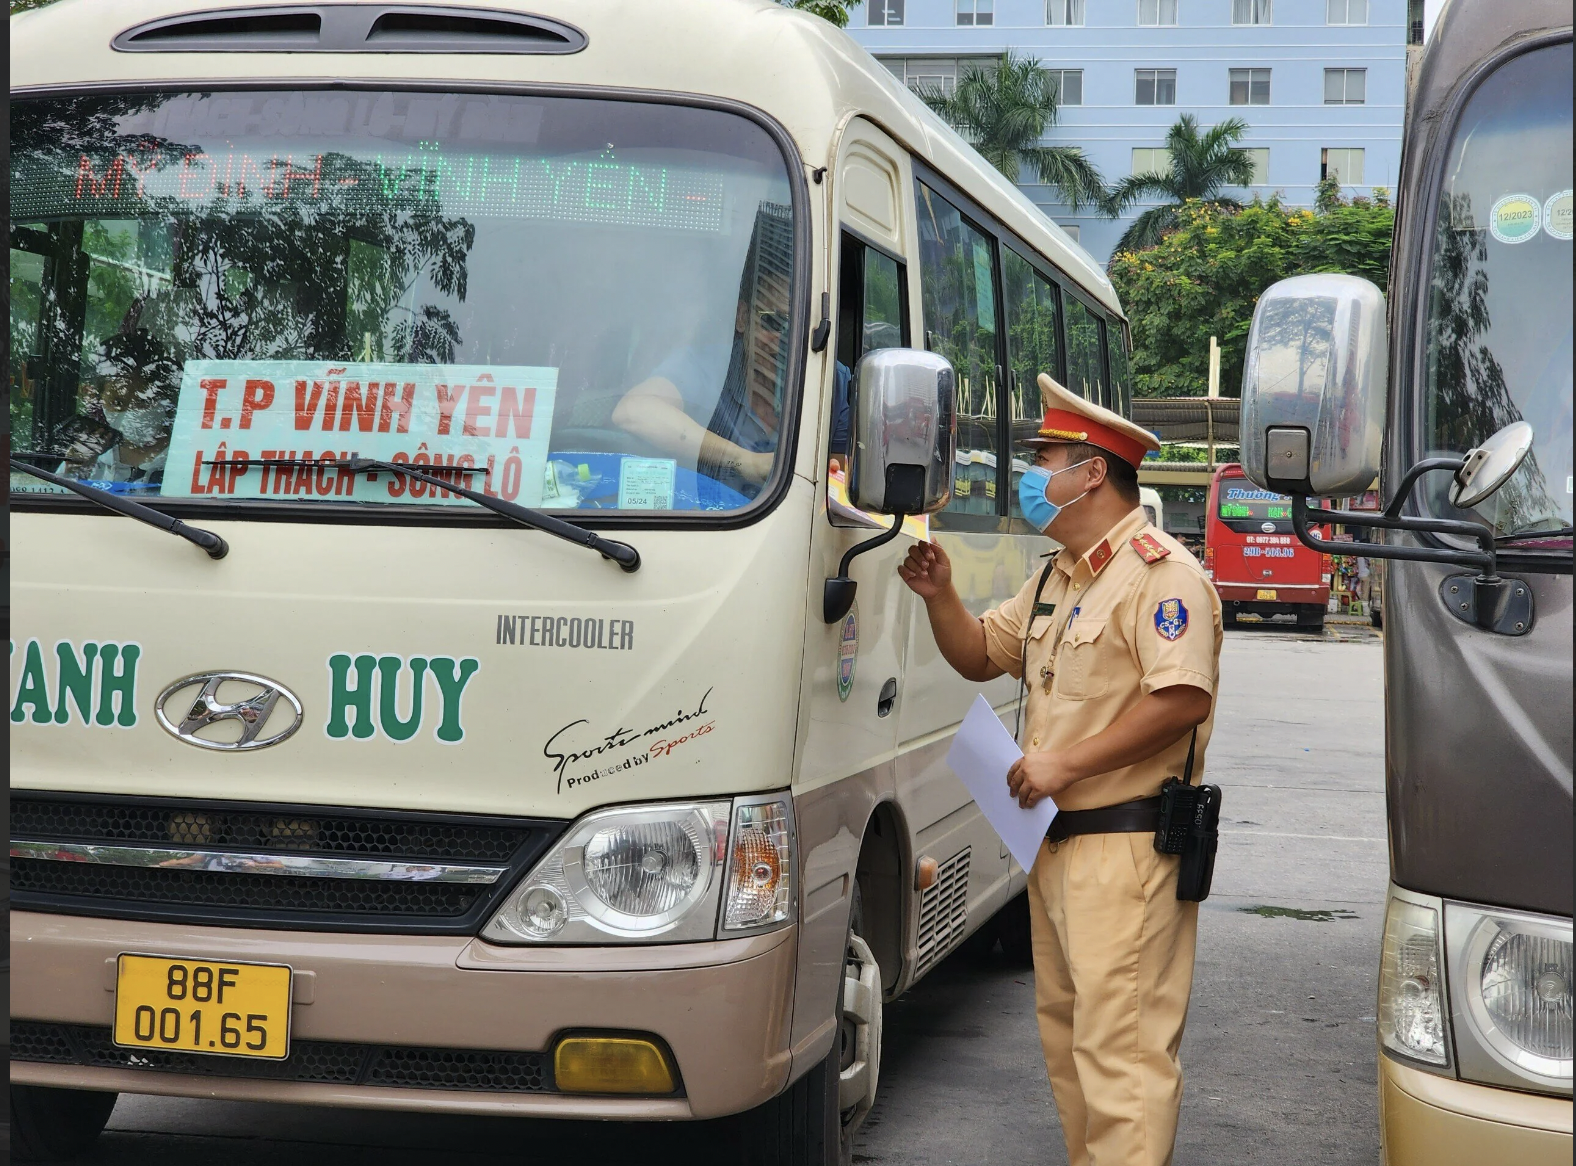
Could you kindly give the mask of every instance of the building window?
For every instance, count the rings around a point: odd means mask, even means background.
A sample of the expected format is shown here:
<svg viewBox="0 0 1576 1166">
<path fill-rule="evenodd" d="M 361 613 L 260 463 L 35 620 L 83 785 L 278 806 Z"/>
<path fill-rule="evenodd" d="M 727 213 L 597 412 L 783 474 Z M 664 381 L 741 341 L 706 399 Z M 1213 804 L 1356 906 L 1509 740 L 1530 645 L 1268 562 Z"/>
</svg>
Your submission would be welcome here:
<svg viewBox="0 0 1576 1166">
<path fill-rule="evenodd" d="M 1138 26 L 1175 26 L 1178 22 L 1177 16 L 1178 0 L 1139 0 L 1138 13 Z"/>
<path fill-rule="evenodd" d="M 1083 104 L 1083 71 L 1079 69 L 1049 69 L 1045 71 L 1057 91 L 1059 104 L 1063 106 L 1079 106 Z"/>
<path fill-rule="evenodd" d="M 993 24 L 993 0 L 956 0 L 956 25 L 961 26 L 989 26 Z"/>
<path fill-rule="evenodd" d="M 1424 44 L 1425 33 L 1424 5 L 1423 0 L 1408 0 L 1407 9 L 1407 45 L 1420 46 Z"/>
<path fill-rule="evenodd" d="M 1058 223 L 1058 225 L 1074 243 L 1080 242 L 1081 226 L 1077 224 Z"/>
<path fill-rule="evenodd" d="M 1167 148 L 1132 148 L 1132 175 L 1165 175 L 1170 173 L 1172 162 L 1170 152 Z"/>
<path fill-rule="evenodd" d="M 1321 151 L 1321 180 L 1333 177 L 1341 186 L 1352 186 L 1364 184 L 1364 148 L 1326 148 Z"/>
<path fill-rule="evenodd" d="M 1232 17 L 1232 25 L 1272 25 L 1272 0 L 1233 0 Z"/>
<path fill-rule="evenodd" d="M 1046 24 L 1052 26 L 1082 27 L 1085 23 L 1085 0 L 1046 0 Z"/>
<path fill-rule="evenodd" d="M 917 93 L 941 93 L 950 96 L 955 90 L 960 76 L 974 69 L 995 67 L 998 57 L 967 57 L 963 58 L 923 57 L 909 58 L 885 57 L 880 59 L 882 64 L 909 88 Z"/>
<path fill-rule="evenodd" d="M 867 15 L 868 27 L 898 27 L 904 25 L 904 10 L 905 0 L 868 0 Z"/>
<path fill-rule="evenodd" d="M 1229 73 L 1230 83 L 1230 105 L 1270 105 L 1270 69 L 1231 69 Z"/>
<path fill-rule="evenodd" d="M 1135 104 L 1142 106 L 1168 106 L 1176 104 L 1176 69 L 1139 69 L 1135 70 L 1136 86 Z"/>
<path fill-rule="evenodd" d="M 1324 104 L 1329 105 L 1360 105 L 1365 103 L 1366 91 L 1366 69 L 1344 69 L 1338 68 L 1324 70 Z"/>
<path fill-rule="evenodd" d="M 1252 163 L 1253 171 L 1249 186 L 1260 186 L 1269 185 L 1268 172 L 1270 152 L 1269 148 L 1256 147 L 1252 148 L 1244 148 L 1242 152 L 1248 155 Z"/>
<path fill-rule="evenodd" d="M 1362 26 L 1368 24 L 1368 0 L 1327 0 L 1327 25 L 1349 25 Z"/>
</svg>

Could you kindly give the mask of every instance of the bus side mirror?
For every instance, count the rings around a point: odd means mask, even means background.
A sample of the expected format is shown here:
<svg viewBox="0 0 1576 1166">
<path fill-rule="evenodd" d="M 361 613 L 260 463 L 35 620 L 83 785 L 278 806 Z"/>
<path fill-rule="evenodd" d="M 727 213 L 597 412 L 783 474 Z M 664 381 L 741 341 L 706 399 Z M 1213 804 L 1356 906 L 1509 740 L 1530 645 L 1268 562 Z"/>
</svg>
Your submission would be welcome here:
<svg viewBox="0 0 1576 1166">
<path fill-rule="evenodd" d="M 1241 414 L 1241 459 L 1246 476 L 1261 488 L 1294 496 L 1355 496 L 1369 490 L 1379 473 L 1386 397 L 1388 348 L 1384 296 L 1375 285 L 1357 276 L 1316 273 L 1280 281 L 1262 293 L 1254 312 L 1244 368 Z"/>
<path fill-rule="evenodd" d="M 892 348 L 869 352 L 857 362 L 850 381 L 851 447 L 848 490 L 852 505 L 867 512 L 906 516 L 932 513 L 945 507 L 952 492 L 952 467 L 956 445 L 955 372 L 946 358 L 923 350 Z"/>
<path fill-rule="evenodd" d="M 837 575 L 825 579 L 822 619 L 830 625 L 845 617 L 854 602 L 857 586 L 849 574 L 853 558 L 897 538 L 906 516 L 933 513 L 943 508 L 951 498 L 953 462 L 956 448 L 956 377 L 951 363 L 929 351 L 897 348 L 871 351 L 858 360 L 850 381 L 851 445 L 847 486 L 851 503 L 860 510 L 894 516 L 889 531 L 849 548 L 842 556 Z"/>
</svg>

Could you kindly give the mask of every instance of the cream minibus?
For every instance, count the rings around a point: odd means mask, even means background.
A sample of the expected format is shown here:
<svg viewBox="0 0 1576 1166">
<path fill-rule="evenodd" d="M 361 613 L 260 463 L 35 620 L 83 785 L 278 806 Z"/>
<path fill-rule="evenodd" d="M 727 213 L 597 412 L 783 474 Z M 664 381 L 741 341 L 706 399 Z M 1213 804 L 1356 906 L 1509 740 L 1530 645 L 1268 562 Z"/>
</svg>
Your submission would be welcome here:
<svg viewBox="0 0 1576 1166">
<path fill-rule="evenodd" d="M 1015 512 L 1015 440 L 1039 426 L 1038 371 L 1126 411 L 1127 327 L 1101 269 L 847 35 L 820 19 L 755 0 L 543 0 L 526 8 L 367 3 L 205 7 L 176 0 L 62 1 L 12 20 L 11 199 L 11 888 L 13 1141 L 30 1158 L 64 1157 L 92 1142 L 119 1091 L 394 1109 L 632 1120 L 736 1118 L 736 1162 L 844 1163 L 877 1087 L 882 1007 L 1020 895 L 1025 879 L 944 763 L 949 740 L 976 690 L 949 671 L 895 566 L 917 536 L 943 541 L 974 611 L 1011 596 L 1049 547 Z M 1009 720 L 1017 691 L 1005 678 L 984 689 Z"/>
</svg>

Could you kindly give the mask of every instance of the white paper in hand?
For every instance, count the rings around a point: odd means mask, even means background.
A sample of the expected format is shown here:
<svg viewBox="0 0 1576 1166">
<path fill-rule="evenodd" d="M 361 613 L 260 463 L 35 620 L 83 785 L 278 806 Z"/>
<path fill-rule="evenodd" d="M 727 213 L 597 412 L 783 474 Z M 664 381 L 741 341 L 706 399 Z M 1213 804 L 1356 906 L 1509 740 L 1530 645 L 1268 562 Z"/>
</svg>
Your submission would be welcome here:
<svg viewBox="0 0 1576 1166">
<path fill-rule="evenodd" d="M 1057 809 L 1048 796 L 1029 809 L 1021 808 L 1011 794 L 1005 778 L 1010 767 L 1024 755 L 983 695 L 979 695 L 961 724 L 947 757 L 948 765 L 968 789 L 980 809 L 1024 871 L 1030 869 Z"/>
</svg>

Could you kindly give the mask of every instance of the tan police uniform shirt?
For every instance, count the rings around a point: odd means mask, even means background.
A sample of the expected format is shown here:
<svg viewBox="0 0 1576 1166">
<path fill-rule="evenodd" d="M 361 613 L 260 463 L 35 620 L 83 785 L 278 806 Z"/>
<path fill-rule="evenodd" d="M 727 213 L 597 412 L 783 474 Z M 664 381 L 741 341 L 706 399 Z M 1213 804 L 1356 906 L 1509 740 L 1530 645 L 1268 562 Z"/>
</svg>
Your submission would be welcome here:
<svg viewBox="0 0 1576 1166">
<path fill-rule="evenodd" d="M 1035 594 L 1043 567 L 1035 572 L 1013 598 L 982 616 L 989 658 L 1010 675 L 1019 677 L 1028 624 L 1026 724 L 1021 744 L 1026 752 L 1064 749 L 1103 731 L 1148 693 L 1183 683 L 1216 695 L 1223 633 L 1220 598 L 1198 563 L 1180 543 L 1149 524 L 1142 509 L 1135 509 L 1081 558 L 1060 550 L 1036 608 Z M 1183 775 L 1190 738 L 1186 736 L 1143 762 L 1078 782 L 1057 798 L 1058 807 L 1073 810 L 1106 806 L 1155 795 L 1166 777 Z M 1193 781 L 1200 782 L 1215 711 L 1213 698 L 1209 716 L 1199 727 Z"/>
</svg>

